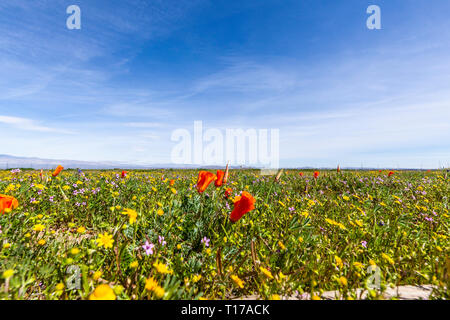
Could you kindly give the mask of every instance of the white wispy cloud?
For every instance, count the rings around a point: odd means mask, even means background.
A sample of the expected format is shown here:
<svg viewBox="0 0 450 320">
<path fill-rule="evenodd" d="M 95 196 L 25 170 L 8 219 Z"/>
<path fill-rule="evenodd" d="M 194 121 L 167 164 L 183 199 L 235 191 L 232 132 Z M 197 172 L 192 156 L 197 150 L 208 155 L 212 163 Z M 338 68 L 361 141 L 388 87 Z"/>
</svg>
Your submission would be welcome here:
<svg viewBox="0 0 450 320">
<path fill-rule="evenodd" d="M 130 118 L 137 117 L 161 118 L 165 118 L 173 114 L 168 108 L 165 102 L 123 102 L 109 105 L 103 108 L 102 111 L 105 114 L 114 116 L 121 117 L 125 116 Z"/>
<path fill-rule="evenodd" d="M 42 125 L 37 121 L 30 119 L 18 117 L 6 116 L 0 115 L 0 123 L 8 125 L 14 127 L 18 129 L 30 131 L 47 132 L 51 133 L 74 134 L 74 132 L 68 130 L 50 127 Z"/>
<path fill-rule="evenodd" d="M 287 70 L 280 70 L 274 65 L 257 63 L 247 59 L 244 60 L 232 59 L 224 69 L 198 80 L 193 89 L 193 93 L 202 93 L 202 92 L 219 90 L 227 92 L 263 92 L 267 90 L 272 93 L 276 92 L 280 93 L 297 87 L 305 83 L 295 72 L 291 72 Z"/>
</svg>

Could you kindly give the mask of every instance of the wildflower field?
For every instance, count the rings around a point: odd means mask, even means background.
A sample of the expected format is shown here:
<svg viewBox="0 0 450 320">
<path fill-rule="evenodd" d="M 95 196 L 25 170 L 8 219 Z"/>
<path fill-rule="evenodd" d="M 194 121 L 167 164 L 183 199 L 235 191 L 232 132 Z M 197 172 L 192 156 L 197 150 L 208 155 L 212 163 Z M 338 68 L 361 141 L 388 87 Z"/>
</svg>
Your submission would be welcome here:
<svg viewBox="0 0 450 320">
<path fill-rule="evenodd" d="M 444 171 L 314 171 L 285 170 L 276 177 L 263 175 L 257 170 L 230 170 L 225 172 L 213 170 L 82 171 L 58 169 L 54 172 L 27 170 L 0 171 L 0 299 L 229 299 L 252 295 L 265 299 L 279 299 L 287 296 L 302 298 L 308 292 L 313 299 L 319 299 L 324 291 L 337 290 L 343 299 L 358 299 L 356 288 L 367 288 L 369 299 L 378 299 L 382 291 L 389 287 L 411 284 L 433 284 L 432 298 L 449 299 L 449 205 L 450 183 Z M 371 270 L 379 270 L 379 290 L 370 286 L 376 280 Z"/>
</svg>

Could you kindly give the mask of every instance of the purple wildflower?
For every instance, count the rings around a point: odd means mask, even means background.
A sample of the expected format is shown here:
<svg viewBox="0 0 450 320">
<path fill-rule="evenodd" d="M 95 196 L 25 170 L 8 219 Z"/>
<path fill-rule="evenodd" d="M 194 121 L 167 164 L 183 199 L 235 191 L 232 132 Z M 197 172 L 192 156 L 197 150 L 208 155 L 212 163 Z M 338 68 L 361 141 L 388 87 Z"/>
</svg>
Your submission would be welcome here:
<svg viewBox="0 0 450 320">
<path fill-rule="evenodd" d="M 209 247 L 210 239 L 209 240 L 206 236 L 201 240 L 201 244 L 202 243 L 207 247 Z"/>
<path fill-rule="evenodd" d="M 157 236 L 160 238 L 158 240 L 161 245 L 164 246 L 166 243 L 166 241 L 165 241 L 163 236 Z"/>
<path fill-rule="evenodd" d="M 147 240 L 144 245 L 142 247 L 145 251 L 145 253 L 148 257 L 148 255 L 152 255 L 153 253 L 154 244 L 150 243 Z"/>
</svg>

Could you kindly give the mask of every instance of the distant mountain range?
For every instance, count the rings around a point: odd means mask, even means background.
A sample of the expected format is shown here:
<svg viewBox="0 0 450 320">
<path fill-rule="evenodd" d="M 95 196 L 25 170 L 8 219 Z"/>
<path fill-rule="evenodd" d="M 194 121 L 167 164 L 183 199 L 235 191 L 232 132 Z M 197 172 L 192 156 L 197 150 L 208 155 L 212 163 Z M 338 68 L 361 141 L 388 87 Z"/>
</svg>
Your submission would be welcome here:
<svg viewBox="0 0 450 320">
<path fill-rule="evenodd" d="M 67 169 L 74 169 L 78 168 L 83 169 L 141 169 L 164 168 L 180 168 L 180 165 L 168 164 L 138 165 L 129 163 L 109 161 L 107 162 L 81 161 L 76 160 L 46 159 L 31 157 L 19 157 L 7 155 L 0 155 L 0 169 L 28 168 L 39 169 L 52 169 L 60 165 Z M 181 166 L 184 168 L 196 168 L 197 166 L 193 165 L 191 166 Z"/>
<path fill-rule="evenodd" d="M 117 162 L 111 161 L 101 162 L 87 161 L 69 160 L 45 159 L 33 157 L 19 157 L 8 155 L 0 155 L 0 169 L 30 168 L 35 169 L 52 169 L 60 165 L 67 169 L 146 169 L 190 169 L 200 168 L 198 165 L 188 165 L 166 164 L 160 164 L 140 165 L 123 162 Z M 209 169 L 223 169 L 223 166 L 201 166 L 202 168 Z"/>
<path fill-rule="evenodd" d="M 8 155 L 0 155 L 0 170 L 20 168 L 45 169 L 53 169 L 60 165 L 67 169 L 142 169 L 196 169 L 200 168 L 209 169 L 223 169 L 225 166 L 203 166 L 193 165 L 163 164 L 158 164 L 140 165 L 123 162 L 108 161 L 102 162 L 70 160 L 44 159 L 33 157 L 19 157 Z M 380 170 L 393 169 L 391 168 L 375 168 L 341 167 L 341 169 L 352 170 Z M 334 169 L 336 168 L 324 167 L 320 168 L 306 167 L 291 167 L 285 169 L 300 169 L 304 170 L 313 169 Z M 248 168 L 259 169 L 259 168 L 242 166 L 230 166 L 230 169 Z M 418 169 L 407 169 L 397 168 L 394 170 L 420 170 Z"/>
</svg>

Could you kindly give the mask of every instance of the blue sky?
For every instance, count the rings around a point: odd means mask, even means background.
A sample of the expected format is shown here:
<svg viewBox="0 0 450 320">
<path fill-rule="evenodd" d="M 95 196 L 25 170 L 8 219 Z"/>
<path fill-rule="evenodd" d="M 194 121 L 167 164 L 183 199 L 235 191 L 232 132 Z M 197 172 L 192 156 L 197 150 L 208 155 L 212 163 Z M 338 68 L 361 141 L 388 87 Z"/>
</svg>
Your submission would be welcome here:
<svg viewBox="0 0 450 320">
<path fill-rule="evenodd" d="M 112 160 L 145 164 L 170 162 L 170 151 L 176 143 L 169 140 L 174 129 L 185 128 L 192 131 L 194 120 L 202 120 L 205 128 L 280 129 L 280 165 L 285 166 L 353 166 L 434 168 L 450 164 L 450 2 L 446 0 L 425 1 L 382 0 L 210 1 L 197 0 L 121 1 L 114 0 L 26 1 L 17 0 L 0 2 L 0 133 L 3 148 L 0 153 L 21 156 L 97 161 Z M 382 30 L 366 29 L 367 7 L 373 4 L 381 7 Z M 66 8 L 74 3 L 81 8 L 82 30 L 68 30 Z"/>
</svg>

